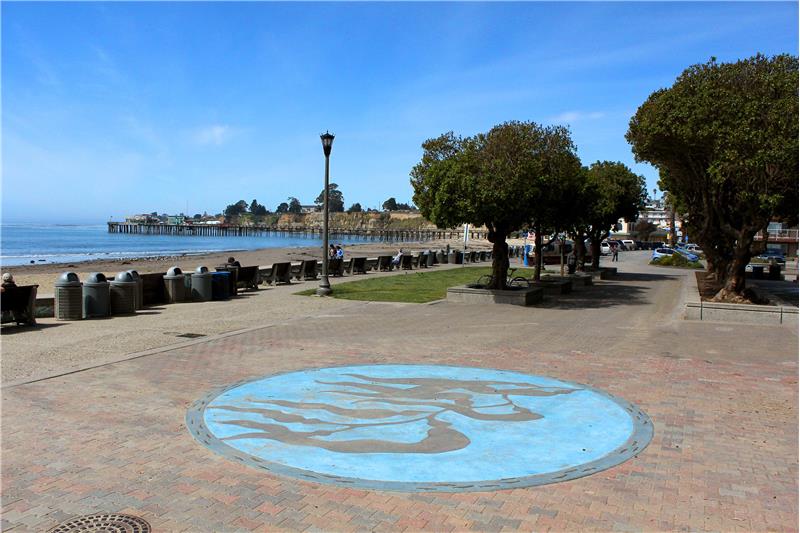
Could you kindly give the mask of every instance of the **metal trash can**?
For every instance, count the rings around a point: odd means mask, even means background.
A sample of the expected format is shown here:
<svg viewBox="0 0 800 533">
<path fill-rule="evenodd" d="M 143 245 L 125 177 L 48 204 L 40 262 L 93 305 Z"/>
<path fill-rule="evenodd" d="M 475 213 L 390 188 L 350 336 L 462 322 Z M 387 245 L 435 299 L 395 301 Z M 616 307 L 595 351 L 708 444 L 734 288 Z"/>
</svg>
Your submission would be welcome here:
<svg viewBox="0 0 800 533">
<path fill-rule="evenodd" d="M 219 271 L 211 273 L 211 284 L 212 300 L 226 300 L 230 298 L 230 281 L 231 273 L 227 271 Z"/>
<path fill-rule="evenodd" d="M 109 316 L 110 300 L 110 286 L 105 276 L 101 273 L 91 273 L 83 284 L 82 294 L 83 296 L 83 318 L 101 317 L 105 317 Z"/>
<path fill-rule="evenodd" d="M 55 289 L 54 300 L 54 315 L 57 320 L 79 320 L 83 318 L 83 292 L 82 285 L 77 274 L 73 272 L 65 272 L 59 276 L 58 280 L 54 284 Z"/>
<path fill-rule="evenodd" d="M 130 272 L 119 272 L 110 283 L 110 312 L 112 315 L 125 314 L 132 314 L 136 312 L 137 284 Z"/>
<path fill-rule="evenodd" d="M 134 301 L 135 303 L 135 309 L 139 310 L 143 308 L 143 280 L 139 274 L 136 270 L 130 270 L 126 272 L 130 274 L 137 285 L 136 288 Z"/>
<path fill-rule="evenodd" d="M 212 273 L 208 271 L 208 268 L 204 266 L 199 266 L 191 276 L 191 290 L 192 300 L 197 301 L 210 301 L 212 298 Z"/>
<path fill-rule="evenodd" d="M 434 265 L 435 261 L 435 253 L 431 250 L 427 250 L 426 254 L 427 264 L 428 267 L 432 267 Z"/>
<path fill-rule="evenodd" d="M 447 256 L 444 251 L 444 250 L 439 249 L 436 253 L 436 262 L 440 264 L 447 263 Z"/>
<path fill-rule="evenodd" d="M 163 277 L 165 286 L 165 290 L 167 299 L 167 303 L 176 303 L 184 301 L 186 292 L 185 282 L 185 278 L 190 277 L 184 275 L 179 267 L 175 266 L 169 269 Z"/>
</svg>

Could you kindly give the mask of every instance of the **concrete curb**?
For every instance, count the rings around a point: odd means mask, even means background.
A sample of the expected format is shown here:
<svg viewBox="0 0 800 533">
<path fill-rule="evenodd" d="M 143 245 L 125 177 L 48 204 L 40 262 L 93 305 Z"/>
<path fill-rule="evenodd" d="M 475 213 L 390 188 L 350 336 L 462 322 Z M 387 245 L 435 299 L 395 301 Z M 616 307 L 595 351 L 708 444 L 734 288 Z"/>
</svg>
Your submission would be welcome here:
<svg viewBox="0 0 800 533">
<path fill-rule="evenodd" d="M 705 302 L 700 298 L 696 276 L 690 275 L 684 291 L 684 311 L 683 316 L 684 320 L 766 325 L 787 326 L 796 328 L 798 324 L 798 308 L 775 305 L 734 304 L 711 302 Z"/>
</svg>

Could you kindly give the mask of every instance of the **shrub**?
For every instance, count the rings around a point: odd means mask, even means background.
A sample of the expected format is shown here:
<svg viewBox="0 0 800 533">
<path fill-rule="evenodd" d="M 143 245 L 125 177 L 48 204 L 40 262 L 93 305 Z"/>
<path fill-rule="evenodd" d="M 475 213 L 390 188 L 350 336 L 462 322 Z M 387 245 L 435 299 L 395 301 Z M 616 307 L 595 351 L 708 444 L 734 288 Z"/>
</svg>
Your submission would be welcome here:
<svg viewBox="0 0 800 533">
<path fill-rule="evenodd" d="M 678 267 L 683 268 L 695 268 L 699 269 L 704 267 L 699 261 L 690 261 L 680 254 L 674 253 L 673 255 L 654 259 L 649 263 L 653 265 Z"/>
</svg>

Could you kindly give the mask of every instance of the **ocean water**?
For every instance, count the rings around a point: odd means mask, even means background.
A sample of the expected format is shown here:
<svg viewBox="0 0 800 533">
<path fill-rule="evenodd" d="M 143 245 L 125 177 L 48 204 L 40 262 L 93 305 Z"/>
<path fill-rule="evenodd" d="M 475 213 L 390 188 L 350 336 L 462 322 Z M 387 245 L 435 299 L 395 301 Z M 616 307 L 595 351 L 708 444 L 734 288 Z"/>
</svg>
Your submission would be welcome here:
<svg viewBox="0 0 800 533">
<path fill-rule="evenodd" d="M 264 248 L 321 246 L 322 239 L 299 236 L 264 236 L 230 237 L 149 235 L 116 234 L 108 233 L 106 224 L 82 225 L 4 224 L 0 226 L 0 266 L 55 263 L 67 263 L 124 258 L 193 255 L 218 252 L 251 250 Z M 354 237 L 348 238 L 336 236 L 332 243 L 352 244 L 365 241 Z"/>
</svg>

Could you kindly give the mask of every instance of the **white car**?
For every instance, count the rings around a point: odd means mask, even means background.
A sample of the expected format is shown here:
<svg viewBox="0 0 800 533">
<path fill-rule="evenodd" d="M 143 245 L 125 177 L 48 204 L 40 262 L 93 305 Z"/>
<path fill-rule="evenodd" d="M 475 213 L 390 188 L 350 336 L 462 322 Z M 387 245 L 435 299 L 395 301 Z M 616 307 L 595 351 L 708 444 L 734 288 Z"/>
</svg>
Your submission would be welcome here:
<svg viewBox="0 0 800 533">
<path fill-rule="evenodd" d="M 625 240 L 621 240 L 627 250 L 634 250 L 636 249 L 636 245 L 634 241 L 629 239 Z"/>
<path fill-rule="evenodd" d="M 602 242 L 600 245 L 600 251 L 601 255 L 609 255 L 611 254 L 611 250 L 610 245 L 606 242 Z"/>
</svg>

